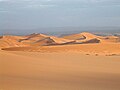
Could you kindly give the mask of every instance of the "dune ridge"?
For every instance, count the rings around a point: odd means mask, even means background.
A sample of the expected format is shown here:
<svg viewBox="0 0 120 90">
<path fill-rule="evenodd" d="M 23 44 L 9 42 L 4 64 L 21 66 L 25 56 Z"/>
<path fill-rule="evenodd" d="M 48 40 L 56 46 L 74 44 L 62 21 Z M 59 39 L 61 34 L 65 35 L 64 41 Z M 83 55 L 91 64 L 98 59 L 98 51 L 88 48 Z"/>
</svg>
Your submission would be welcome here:
<svg viewBox="0 0 120 90">
<path fill-rule="evenodd" d="M 100 55 L 113 56 L 120 56 L 120 44 L 76 44 L 74 45 L 67 45 L 51 46 L 45 46 L 29 47 L 18 47 L 4 48 L 1 50 L 10 51 L 20 51 L 35 52 L 39 52 L 43 53 L 47 52 L 50 53 L 59 52 L 57 53 L 61 52 L 65 52 L 67 53 L 76 52 L 82 54 L 96 55 Z"/>
<path fill-rule="evenodd" d="M 84 33 L 74 34 L 66 36 L 61 37 L 64 38 L 72 40 L 76 40 L 77 43 L 89 43 L 93 43 L 93 40 L 95 40 L 94 44 L 95 43 L 99 43 L 97 42 L 102 43 L 119 43 L 120 41 L 120 37 L 114 36 L 99 36 L 86 32 L 82 32 Z M 91 42 L 91 41 L 92 41 L 92 42 Z"/>
<path fill-rule="evenodd" d="M 29 35 L 23 36 L 1 36 L 0 39 L 0 47 L 2 50 L 17 51 L 46 51 L 51 52 L 55 51 L 56 52 L 60 51 L 64 52 L 65 50 L 70 51 L 86 52 L 90 53 L 90 52 L 94 53 L 98 53 L 98 54 L 102 53 L 111 54 L 119 55 L 120 53 L 120 37 L 114 36 L 99 36 L 86 32 L 82 32 L 84 33 L 75 34 L 62 37 L 49 36 L 47 35 L 35 33 Z"/>
</svg>

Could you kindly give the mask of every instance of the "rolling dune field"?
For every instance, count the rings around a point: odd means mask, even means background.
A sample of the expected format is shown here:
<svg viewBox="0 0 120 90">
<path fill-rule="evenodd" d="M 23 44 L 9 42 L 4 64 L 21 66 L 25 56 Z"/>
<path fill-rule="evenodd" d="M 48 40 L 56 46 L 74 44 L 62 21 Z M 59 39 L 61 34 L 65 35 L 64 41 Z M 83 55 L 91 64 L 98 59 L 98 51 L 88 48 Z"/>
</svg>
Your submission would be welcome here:
<svg viewBox="0 0 120 90">
<path fill-rule="evenodd" d="M 14 36 L 15 37 L 9 36 L 5 36 L 1 37 L 0 42 L 0 49 L 1 47 L 0 54 L 0 90 L 120 90 L 120 48 L 119 37 L 110 36 L 108 37 L 97 36 L 89 33 L 83 33 L 81 34 L 73 35 L 62 37 L 58 37 L 48 36 L 40 34 L 33 34 L 26 36 L 18 36 L 20 37 Z M 73 39 L 73 36 L 77 36 L 75 37 Z M 100 42 L 93 41 L 96 40 Z"/>
</svg>

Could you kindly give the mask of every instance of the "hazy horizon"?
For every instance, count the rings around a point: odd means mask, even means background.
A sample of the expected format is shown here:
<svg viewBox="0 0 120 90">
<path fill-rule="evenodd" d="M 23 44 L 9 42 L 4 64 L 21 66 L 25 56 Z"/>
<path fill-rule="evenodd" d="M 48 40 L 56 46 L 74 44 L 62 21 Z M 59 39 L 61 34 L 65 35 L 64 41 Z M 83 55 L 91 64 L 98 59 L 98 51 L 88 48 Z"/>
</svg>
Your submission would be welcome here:
<svg viewBox="0 0 120 90">
<path fill-rule="evenodd" d="M 88 32 L 96 34 L 107 35 L 111 35 L 115 34 L 120 35 L 120 27 L 48 27 L 50 28 L 45 27 L 47 28 L 32 29 L 6 29 L 0 30 L 0 35 L 26 35 L 34 33 L 40 33 L 50 35 L 55 35 L 57 36 L 73 34 L 84 32 Z"/>
<path fill-rule="evenodd" d="M 94 27 L 92 28 L 99 27 L 120 27 L 120 1 L 118 0 L 0 0 L 0 33 L 7 33 L 9 31 L 13 30 L 13 32 L 20 32 L 24 33 L 23 30 L 25 30 L 25 32 L 32 32 L 29 30 L 32 30 L 36 32 L 45 32 L 42 30 L 40 30 L 40 28 L 59 27 Z M 46 30 L 47 32 L 51 32 L 51 30 L 47 29 Z M 65 30 L 64 28 L 63 32 Z M 58 30 L 53 30 L 56 31 Z"/>
</svg>

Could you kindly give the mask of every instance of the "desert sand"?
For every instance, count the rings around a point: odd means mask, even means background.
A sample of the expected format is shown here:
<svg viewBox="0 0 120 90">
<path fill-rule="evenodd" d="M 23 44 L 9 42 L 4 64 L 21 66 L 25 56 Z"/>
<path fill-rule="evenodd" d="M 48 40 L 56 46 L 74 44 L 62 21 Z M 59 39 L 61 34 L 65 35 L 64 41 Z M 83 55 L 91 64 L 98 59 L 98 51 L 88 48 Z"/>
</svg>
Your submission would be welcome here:
<svg viewBox="0 0 120 90">
<path fill-rule="evenodd" d="M 101 37 L 103 36 L 98 36 L 88 33 L 83 33 L 81 34 L 73 35 L 62 37 L 47 36 L 42 34 L 33 34 L 25 36 L 18 36 L 20 37 L 14 36 L 15 37 L 11 36 L 10 37 L 9 39 L 8 36 L 1 37 L 0 44 L 1 49 L 0 52 L 0 90 L 120 90 L 120 48 L 119 37 L 111 36 Z M 99 42 L 94 42 L 93 38 L 99 40 Z M 76 38 L 71 38 L 76 35 Z M 81 43 L 81 42 L 85 42 L 86 43 Z M 92 43 L 91 41 L 92 38 Z"/>
<path fill-rule="evenodd" d="M 119 90 L 120 88 L 120 57 L 118 56 L 99 56 L 89 55 L 89 56 L 78 53 L 73 52 L 75 53 L 69 52 L 67 53 L 63 52 L 55 53 L 50 53 L 30 52 L 18 52 L 0 51 L 0 64 L 1 70 L 0 75 L 1 73 L 0 79 L 1 77 L 0 84 L 0 89 L 3 90 Z"/>
</svg>

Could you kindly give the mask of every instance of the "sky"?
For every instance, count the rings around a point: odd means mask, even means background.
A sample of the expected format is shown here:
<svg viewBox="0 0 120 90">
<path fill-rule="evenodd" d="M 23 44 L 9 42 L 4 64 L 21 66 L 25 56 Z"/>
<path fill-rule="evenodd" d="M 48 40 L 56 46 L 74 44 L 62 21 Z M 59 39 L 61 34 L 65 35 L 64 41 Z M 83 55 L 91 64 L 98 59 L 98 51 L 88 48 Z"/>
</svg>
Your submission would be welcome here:
<svg viewBox="0 0 120 90">
<path fill-rule="evenodd" d="M 37 29 L 47 27 L 47 28 L 52 27 L 107 27 L 111 26 L 114 27 L 119 27 L 120 25 L 120 0 L 0 0 L 0 30 L 9 29 L 25 29 Z"/>
</svg>

